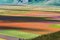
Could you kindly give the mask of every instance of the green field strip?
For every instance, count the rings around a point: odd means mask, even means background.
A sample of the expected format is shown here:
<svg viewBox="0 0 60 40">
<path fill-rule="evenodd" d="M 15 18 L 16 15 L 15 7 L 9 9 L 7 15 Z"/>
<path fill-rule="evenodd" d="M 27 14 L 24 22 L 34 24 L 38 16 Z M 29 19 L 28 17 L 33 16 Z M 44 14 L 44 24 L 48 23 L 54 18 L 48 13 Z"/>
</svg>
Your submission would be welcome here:
<svg viewBox="0 0 60 40">
<path fill-rule="evenodd" d="M 54 28 L 60 28 L 60 24 L 52 24 L 51 27 Z"/>
<path fill-rule="evenodd" d="M 0 15 L 5 15 L 16 14 L 26 14 L 30 11 L 16 11 L 4 10 L 0 10 Z"/>
<path fill-rule="evenodd" d="M 32 39 L 37 37 L 41 35 L 40 34 L 36 34 L 24 32 L 16 30 L 0 30 L 0 34 L 4 35 L 9 36 L 20 38 L 27 39 Z"/>
</svg>

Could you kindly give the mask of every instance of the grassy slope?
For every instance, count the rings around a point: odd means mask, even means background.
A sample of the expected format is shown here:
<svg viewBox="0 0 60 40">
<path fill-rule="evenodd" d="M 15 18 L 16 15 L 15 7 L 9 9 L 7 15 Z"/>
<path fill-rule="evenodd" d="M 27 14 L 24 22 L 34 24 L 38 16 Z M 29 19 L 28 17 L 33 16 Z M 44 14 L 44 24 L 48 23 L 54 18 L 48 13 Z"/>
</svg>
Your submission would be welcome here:
<svg viewBox="0 0 60 40">
<path fill-rule="evenodd" d="M 37 37 L 37 38 L 31 40 L 60 40 L 60 31 L 58 31 L 50 34 L 49 34 Z"/>
</svg>

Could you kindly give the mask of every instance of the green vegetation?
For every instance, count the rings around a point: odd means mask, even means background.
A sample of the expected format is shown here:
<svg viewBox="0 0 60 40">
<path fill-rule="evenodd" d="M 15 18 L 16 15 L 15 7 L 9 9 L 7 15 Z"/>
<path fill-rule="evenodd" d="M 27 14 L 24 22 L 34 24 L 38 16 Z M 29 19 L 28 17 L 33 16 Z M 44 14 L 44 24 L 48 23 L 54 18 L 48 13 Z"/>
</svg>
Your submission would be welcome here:
<svg viewBox="0 0 60 40">
<path fill-rule="evenodd" d="M 29 11 L 11 11 L 7 10 L 9 11 L 6 10 L 4 11 L 0 11 L 0 15 L 3 14 L 1 15 L 8 14 L 8 15 L 11 14 L 25 14 Z"/>
<path fill-rule="evenodd" d="M 36 34 L 24 32 L 17 30 L 0 30 L 0 34 L 4 35 L 9 36 L 20 38 L 27 39 L 32 39 L 39 36 L 40 35 Z"/>
<path fill-rule="evenodd" d="M 34 39 L 31 40 L 60 40 L 60 31 L 57 32 L 45 35 L 40 36 Z"/>
<path fill-rule="evenodd" d="M 51 27 L 54 28 L 60 28 L 60 24 L 52 24 Z"/>
</svg>

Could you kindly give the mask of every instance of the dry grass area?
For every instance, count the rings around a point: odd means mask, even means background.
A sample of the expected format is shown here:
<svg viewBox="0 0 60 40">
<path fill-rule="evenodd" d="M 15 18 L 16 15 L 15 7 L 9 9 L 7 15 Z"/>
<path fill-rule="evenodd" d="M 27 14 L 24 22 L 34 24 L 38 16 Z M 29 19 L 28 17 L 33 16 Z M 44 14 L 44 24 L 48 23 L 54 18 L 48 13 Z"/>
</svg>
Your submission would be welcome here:
<svg viewBox="0 0 60 40">
<path fill-rule="evenodd" d="M 18 6 L 11 6 L 5 5 L 7 6 L 3 5 L 5 6 L 0 6 L 0 9 L 9 9 L 20 10 L 35 10 L 46 11 L 56 11 L 60 12 L 60 7 L 56 7 L 52 6 L 53 7 L 47 6 L 42 6 L 44 7 L 40 6 L 34 6 L 30 5 Z"/>
<path fill-rule="evenodd" d="M 18 11 L 6 10 L 0 10 L 0 15 L 9 16 L 25 16 L 38 17 L 51 17 L 56 16 L 60 16 L 60 13 L 56 12 L 51 12 L 39 11 Z"/>
</svg>

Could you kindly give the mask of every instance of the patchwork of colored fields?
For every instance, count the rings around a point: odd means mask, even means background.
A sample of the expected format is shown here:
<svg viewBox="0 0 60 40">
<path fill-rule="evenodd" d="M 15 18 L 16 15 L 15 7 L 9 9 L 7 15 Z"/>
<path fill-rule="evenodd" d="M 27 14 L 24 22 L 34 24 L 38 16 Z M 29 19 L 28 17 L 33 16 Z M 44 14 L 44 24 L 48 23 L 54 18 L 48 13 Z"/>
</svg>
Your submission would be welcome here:
<svg viewBox="0 0 60 40">
<path fill-rule="evenodd" d="M 19 30 L 16 29 L 16 30 L 13 30 L 11 29 L 10 30 L 8 29 L 6 30 L 6 29 L 2 29 L 2 30 L 0 30 L 0 34 L 2 34 L 2 35 L 11 36 L 12 37 L 22 38 L 22 39 L 32 39 L 42 35 L 45 35 L 45 34 L 50 34 L 50 33 L 53 33 L 57 31 L 60 31 L 60 21 L 59 22 L 54 22 L 52 21 L 52 22 L 48 22 L 46 21 L 46 22 L 44 21 L 44 22 L 41 22 L 39 21 L 39 22 L 22 22 L 23 20 L 20 21 L 20 19 L 18 18 L 19 19 L 19 22 L 15 22 L 14 20 L 12 20 L 13 18 L 11 19 L 11 18 L 8 18 L 9 15 L 10 17 L 19 17 L 20 16 L 20 17 L 23 17 L 24 16 L 24 17 L 37 17 L 38 18 L 38 17 L 46 17 L 46 19 L 48 19 L 51 20 L 52 19 L 52 20 L 57 20 L 57 21 L 60 20 L 60 13 L 59 12 L 60 12 L 60 8 L 57 8 L 55 7 L 56 9 L 53 8 L 53 9 L 51 7 L 46 9 L 46 7 L 45 8 L 42 7 L 41 9 L 39 6 L 38 8 L 34 7 L 34 8 L 33 7 L 28 7 L 28 8 L 27 7 L 26 8 L 21 6 L 20 8 L 19 6 L 17 7 L 16 5 L 15 7 L 9 6 L 13 8 L 9 8 L 8 6 L 7 7 L 6 6 L 4 7 L 2 6 L 2 7 L 0 7 L 2 9 L 0 10 L 0 17 L 1 19 L 0 19 L 1 21 L 0 21 L 0 27 L 6 28 L 5 27 L 8 27 L 8 28 L 18 28 Z M 7 16 L 5 18 L 1 17 L 1 16 Z M 9 20 L 5 20 L 5 18 Z M 29 21 L 33 21 L 33 19 Z M 56 9 L 58 9 L 57 11 Z M 22 9 L 22 8 L 24 8 Z M 5 9 L 3 10 L 3 9 Z M 44 10 L 42 11 L 42 10 Z M 49 11 L 51 11 L 49 12 Z M 6 8 L 5 8 L 6 7 Z M 31 8 L 31 9 L 30 9 Z M 33 9 L 32 8 L 33 8 Z M 22 9 L 22 10 L 21 9 Z M 23 10 L 24 9 L 24 10 Z M 29 10 L 28 9 L 29 9 Z M 44 11 L 44 12 L 43 12 Z M 54 12 L 55 11 L 55 12 Z M 4 20 L 3 19 L 4 19 Z M 14 21 L 14 22 L 13 21 Z M 29 37 L 28 37 L 29 36 Z"/>
</svg>

